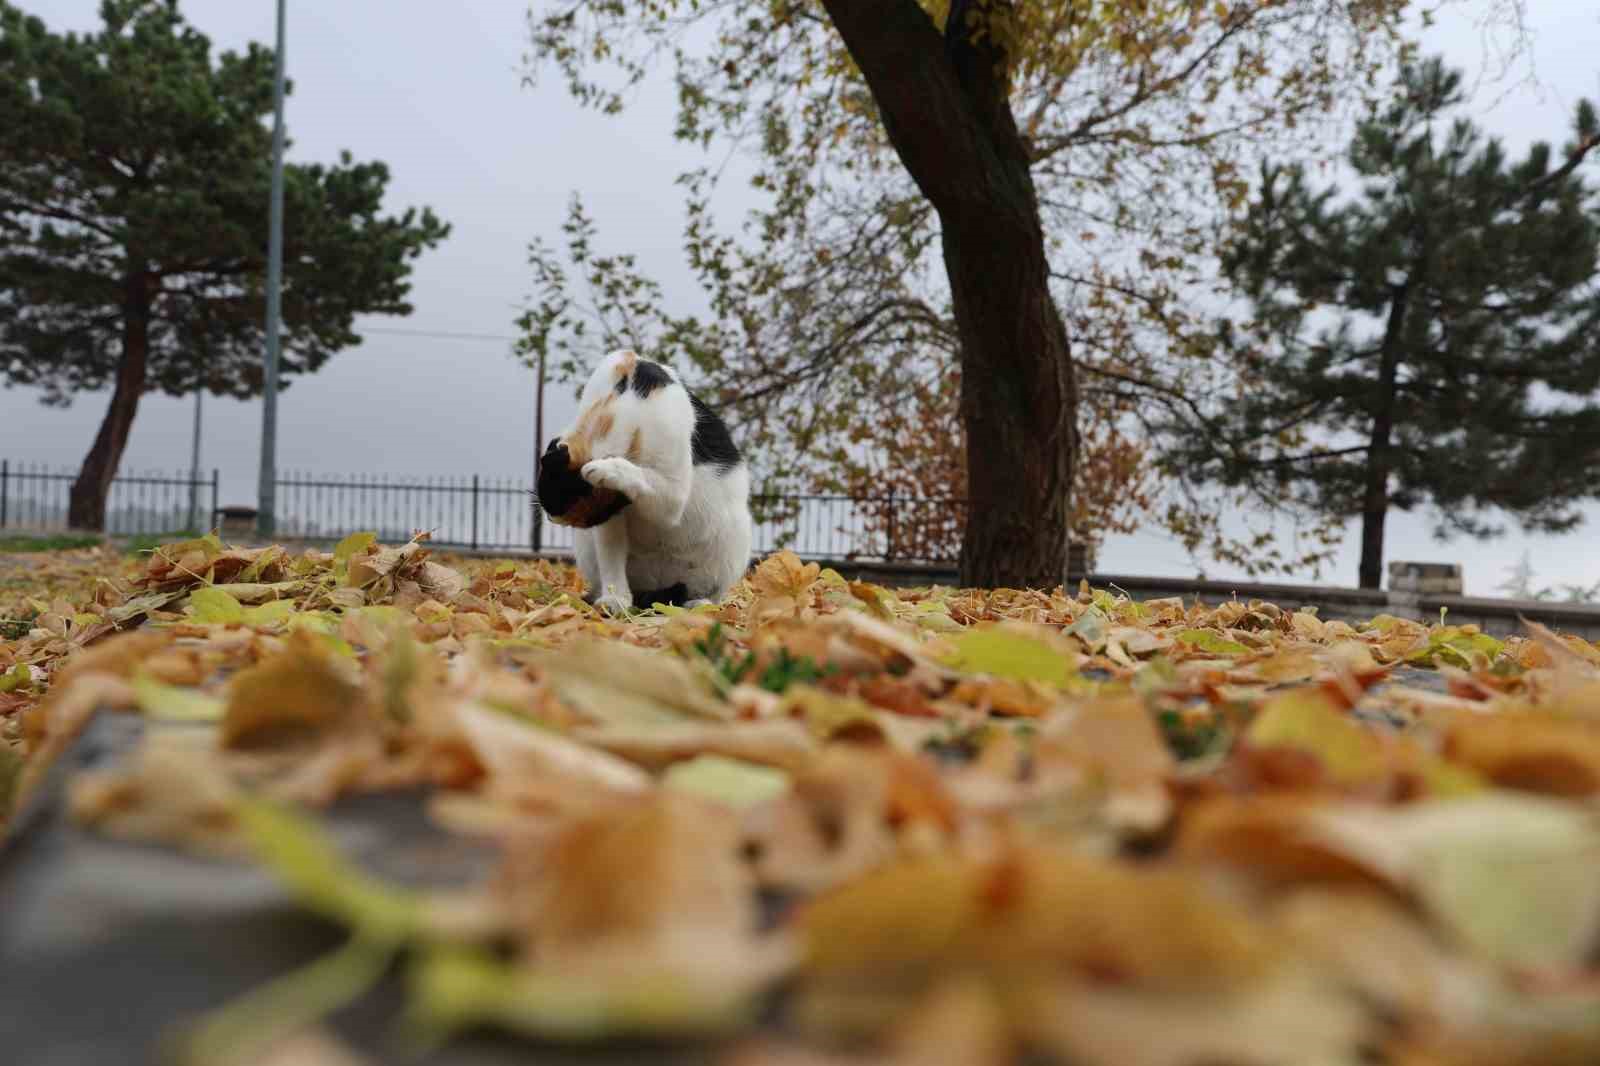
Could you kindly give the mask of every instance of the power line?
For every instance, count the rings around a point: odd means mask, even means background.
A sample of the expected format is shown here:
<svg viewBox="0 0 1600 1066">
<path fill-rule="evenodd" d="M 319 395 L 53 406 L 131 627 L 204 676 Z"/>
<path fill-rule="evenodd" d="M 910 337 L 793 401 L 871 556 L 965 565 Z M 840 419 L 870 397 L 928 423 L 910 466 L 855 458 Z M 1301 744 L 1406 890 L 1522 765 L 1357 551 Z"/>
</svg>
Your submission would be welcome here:
<svg viewBox="0 0 1600 1066">
<path fill-rule="evenodd" d="M 452 339 L 509 342 L 519 339 L 511 336 L 482 333 L 419 330 L 387 327 L 364 327 L 359 331 L 365 333 L 411 336 L 438 339 Z"/>
</svg>

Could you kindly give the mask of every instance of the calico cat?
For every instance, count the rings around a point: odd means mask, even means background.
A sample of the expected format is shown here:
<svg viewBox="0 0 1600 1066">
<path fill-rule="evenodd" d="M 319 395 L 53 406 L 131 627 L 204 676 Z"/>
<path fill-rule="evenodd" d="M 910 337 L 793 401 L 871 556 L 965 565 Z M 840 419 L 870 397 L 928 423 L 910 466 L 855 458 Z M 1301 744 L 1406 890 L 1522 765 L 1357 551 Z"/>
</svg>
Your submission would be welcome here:
<svg viewBox="0 0 1600 1066">
<path fill-rule="evenodd" d="M 572 428 L 551 440 L 538 467 L 537 502 L 554 523 L 575 527 L 575 556 L 588 588 L 586 600 L 612 612 L 647 608 L 656 601 L 689 606 L 721 600 L 749 566 L 752 531 L 748 467 L 722 419 L 683 386 L 671 369 L 624 350 L 609 353 L 593 373 L 580 396 L 578 417 Z"/>
</svg>

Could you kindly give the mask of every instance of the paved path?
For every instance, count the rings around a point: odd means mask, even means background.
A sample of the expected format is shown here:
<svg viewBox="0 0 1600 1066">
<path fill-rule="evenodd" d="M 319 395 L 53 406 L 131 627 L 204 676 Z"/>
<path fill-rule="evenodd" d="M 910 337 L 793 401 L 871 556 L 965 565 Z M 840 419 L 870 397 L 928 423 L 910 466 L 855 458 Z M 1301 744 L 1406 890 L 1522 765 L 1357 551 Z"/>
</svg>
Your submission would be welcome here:
<svg viewBox="0 0 1600 1066">
<path fill-rule="evenodd" d="M 66 784 L 76 772 L 110 765 L 134 749 L 144 728 L 209 728 L 149 725 L 131 714 L 101 714 L 55 767 L 0 849 L 0 1058 L 6 1066 L 86 1066 L 160 1063 L 159 1041 L 170 1024 L 216 1006 L 339 945 L 342 931 L 292 908 L 270 876 L 251 868 L 187 856 L 172 850 L 111 840 L 81 830 L 65 816 Z M 325 815 L 345 854 L 378 875 L 408 885 L 442 885 L 476 878 L 490 858 L 485 849 L 437 830 L 424 816 L 420 795 L 369 795 L 340 803 Z M 457 1042 L 424 1058 L 398 1056 L 385 1040 L 401 1009 L 400 981 L 393 973 L 375 993 L 334 1019 L 334 1029 L 378 1063 L 397 1062 L 457 1066 L 695 1063 L 712 1061 L 711 1051 L 648 1052 L 639 1048 L 592 1053 L 546 1048 L 487 1035 Z M 1433 671 L 1399 668 L 1394 683 L 1442 689 L 1444 680 Z"/>
<path fill-rule="evenodd" d="M 270 876 L 248 867 L 191 857 L 171 850 L 109 840 L 78 829 L 65 815 L 64 787 L 74 773 L 111 764 L 134 747 L 145 724 L 133 714 L 101 714 L 57 766 L 0 850 L 0 1062 L 8 1066 L 130 1066 L 163 1063 L 159 1041 L 170 1024 L 222 1003 L 334 948 L 342 941 L 341 931 L 290 906 Z M 345 853 L 380 876 L 415 886 L 473 877 L 489 858 L 482 848 L 439 832 L 426 819 L 417 795 L 378 795 L 340 803 L 327 818 Z M 398 1055 L 387 1042 L 402 1005 L 399 977 L 392 973 L 374 994 L 334 1019 L 334 1029 L 377 1063 L 438 1064 L 442 1066 L 683 1064 L 712 1061 L 710 1053 L 643 1054 L 638 1048 L 601 1054 L 547 1048 L 487 1035 L 461 1040 L 425 1057 Z"/>
</svg>

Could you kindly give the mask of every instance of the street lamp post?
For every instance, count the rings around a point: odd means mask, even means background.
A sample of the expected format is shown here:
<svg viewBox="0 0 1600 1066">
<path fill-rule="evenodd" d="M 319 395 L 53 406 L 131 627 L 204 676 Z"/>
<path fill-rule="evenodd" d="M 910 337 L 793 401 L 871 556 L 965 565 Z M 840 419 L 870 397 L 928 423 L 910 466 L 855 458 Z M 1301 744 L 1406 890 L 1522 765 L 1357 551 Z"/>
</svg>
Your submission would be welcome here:
<svg viewBox="0 0 1600 1066">
<path fill-rule="evenodd" d="M 270 199 L 268 267 L 266 301 L 266 342 L 264 377 L 261 456 L 258 490 L 257 532 L 263 539 L 274 536 L 276 475 L 275 460 L 281 305 L 284 125 L 283 118 L 285 55 L 285 0 L 278 0 L 275 55 L 273 153 Z"/>
</svg>

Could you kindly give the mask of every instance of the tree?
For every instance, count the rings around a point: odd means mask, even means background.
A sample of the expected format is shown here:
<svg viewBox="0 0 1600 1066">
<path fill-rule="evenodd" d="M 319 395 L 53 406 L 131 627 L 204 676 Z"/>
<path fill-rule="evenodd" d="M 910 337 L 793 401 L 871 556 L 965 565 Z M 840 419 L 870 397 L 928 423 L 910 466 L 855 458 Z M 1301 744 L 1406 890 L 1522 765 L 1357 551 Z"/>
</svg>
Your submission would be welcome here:
<svg viewBox="0 0 1600 1066">
<path fill-rule="evenodd" d="M 722 166 L 687 173 L 686 255 L 711 304 L 709 317 L 664 312 L 660 288 L 625 255 L 600 254 L 593 223 L 576 204 L 561 249 L 535 241 L 536 302 L 522 321 L 526 350 L 570 375 L 594 339 L 645 346 L 696 370 L 767 458 L 767 474 L 825 480 L 872 463 L 848 439 L 856 425 L 936 393 L 942 377 L 959 368 L 971 507 L 963 549 L 964 582 L 1050 584 L 1059 580 L 1067 530 L 1073 395 L 1122 421 L 1154 384 L 1157 395 L 1189 388 L 1215 340 L 1188 300 L 1205 287 L 1216 213 L 1244 200 L 1243 161 L 1262 146 L 1291 149 L 1309 116 L 1330 114 L 1396 52 L 1404 0 L 1106 4 L 981 2 L 803 3 L 796 0 L 700 5 L 687 0 L 579 1 L 532 15 L 531 75 L 554 64 L 577 100 L 610 114 L 620 110 L 655 58 L 671 56 L 679 98 L 677 136 L 692 144 L 750 150 L 749 182 L 766 204 L 750 215 L 747 241 L 717 231 L 710 205 Z M 603 82 L 594 67 L 619 69 L 622 86 Z"/>
<path fill-rule="evenodd" d="M 1550 587 L 1538 588 L 1534 584 L 1535 572 L 1529 553 L 1525 549 L 1517 565 L 1507 568 L 1507 579 L 1495 587 L 1497 591 L 1503 592 L 1508 598 L 1523 600 L 1547 600 L 1553 596 L 1553 591 Z"/>
<path fill-rule="evenodd" d="M 74 528 L 102 528 L 106 496 L 144 392 L 158 390 L 177 396 L 202 387 L 215 394 L 247 397 L 260 392 L 271 141 L 264 119 L 272 111 L 273 53 L 258 45 L 211 60 L 209 40 L 184 23 L 175 0 L 104 0 L 101 29 L 91 35 L 59 34 L 0 0 L 0 367 L 7 383 L 42 387 L 45 403 L 66 404 L 74 393 L 114 385 L 108 410 L 72 490 L 69 519 Z M 379 214 L 389 171 L 379 162 L 355 163 L 346 152 L 337 166 L 285 166 L 282 374 L 314 372 L 337 350 L 360 342 L 351 325 L 358 313 L 408 314 L 409 263 L 449 231 L 428 209 Z"/>
<path fill-rule="evenodd" d="M 876 502 L 868 505 L 864 530 L 870 536 L 893 536 L 898 555 L 911 558 L 957 560 L 962 542 L 964 509 L 951 508 L 948 501 L 964 499 L 967 485 L 966 449 L 959 405 L 960 373 L 953 368 L 931 386 L 913 381 L 907 401 L 875 418 L 861 420 L 850 431 L 849 442 L 865 451 L 862 462 L 843 465 L 831 489 Z M 1070 542 L 1093 553 L 1107 534 L 1133 532 L 1149 505 L 1153 464 L 1147 461 L 1147 444 L 1124 434 L 1112 417 L 1095 406 L 1086 406 L 1080 418 L 1069 521 Z"/>
<path fill-rule="evenodd" d="M 1464 118 L 1450 118 L 1463 102 L 1459 76 L 1435 60 L 1405 67 L 1389 104 L 1360 125 L 1348 155 L 1361 192 L 1341 200 L 1333 187 L 1314 189 L 1300 167 L 1266 166 L 1246 225 L 1224 265 L 1250 303 L 1253 319 L 1242 325 L 1225 320 L 1223 333 L 1249 371 L 1241 393 L 1228 408 L 1181 423 L 1172 460 L 1203 476 L 1340 519 L 1361 516 L 1360 585 L 1379 587 L 1388 511 L 1432 506 L 1441 538 L 1457 532 L 1488 538 L 1503 531 L 1480 517 L 1485 508 L 1513 514 L 1526 529 L 1559 532 L 1579 524 L 1576 503 L 1600 493 L 1600 406 L 1590 402 L 1600 382 L 1600 205 L 1577 169 L 1600 142 L 1595 110 L 1587 100 L 1577 106 L 1574 139 L 1559 158 L 1540 142 L 1518 163 Z"/>
</svg>

